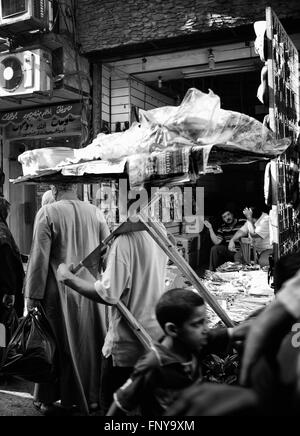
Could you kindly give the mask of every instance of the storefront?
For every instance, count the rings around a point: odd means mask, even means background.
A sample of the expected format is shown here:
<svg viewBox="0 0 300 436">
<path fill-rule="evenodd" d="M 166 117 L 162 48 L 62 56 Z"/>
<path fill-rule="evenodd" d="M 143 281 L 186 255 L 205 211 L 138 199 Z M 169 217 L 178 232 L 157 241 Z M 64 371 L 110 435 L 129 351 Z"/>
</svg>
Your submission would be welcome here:
<svg viewBox="0 0 300 436">
<path fill-rule="evenodd" d="M 188 88 L 197 88 L 206 93 L 210 88 L 221 98 L 221 108 L 244 113 L 264 123 L 275 132 L 278 138 L 292 138 L 292 146 L 288 154 L 272 162 L 272 191 L 266 200 L 264 191 L 265 161 L 251 166 L 230 165 L 223 167 L 223 174 L 210 174 L 200 178 L 198 182 L 205 190 L 205 211 L 208 216 L 216 215 L 221 203 L 235 199 L 240 211 L 246 205 L 265 204 L 276 218 L 274 224 L 275 257 L 297 250 L 300 246 L 300 236 L 295 201 L 291 200 L 291 195 L 297 196 L 295 190 L 299 192 L 299 146 L 297 142 L 299 135 L 299 91 L 298 50 L 300 46 L 300 35 L 294 31 L 289 35 L 272 9 L 268 7 L 260 17 L 260 24 L 265 23 L 265 28 L 258 39 L 252 23 L 246 38 L 243 32 L 244 41 L 228 43 L 222 42 L 216 37 L 212 43 L 207 33 L 207 44 L 204 36 L 198 48 L 169 50 L 165 53 L 153 49 L 144 55 L 137 56 L 117 57 L 115 48 L 109 60 L 109 49 L 105 53 L 99 72 L 102 97 L 101 103 L 94 98 L 93 105 L 100 115 L 97 119 L 107 126 L 110 132 L 120 131 L 137 119 L 140 110 L 147 110 L 170 104 L 178 107 Z M 94 122 L 95 132 L 99 126 Z"/>
</svg>

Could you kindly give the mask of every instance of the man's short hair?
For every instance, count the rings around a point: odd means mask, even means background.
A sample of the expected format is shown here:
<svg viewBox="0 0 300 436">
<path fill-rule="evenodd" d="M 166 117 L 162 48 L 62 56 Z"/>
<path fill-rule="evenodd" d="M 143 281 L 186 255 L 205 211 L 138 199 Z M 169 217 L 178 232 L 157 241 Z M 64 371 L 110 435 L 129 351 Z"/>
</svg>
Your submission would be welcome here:
<svg viewBox="0 0 300 436">
<path fill-rule="evenodd" d="M 178 288 L 167 291 L 163 294 L 159 300 L 156 306 L 156 317 L 161 327 L 164 329 L 165 324 L 168 322 L 174 323 L 175 325 L 180 326 L 192 315 L 194 308 L 200 306 L 204 305 L 204 301 L 200 295 L 196 292 L 186 289 Z"/>
<path fill-rule="evenodd" d="M 220 212 L 221 210 L 221 217 L 224 213 L 229 212 L 234 216 L 236 215 L 237 210 L 236 205 L 232 202 L 228 202 L 222 205 Z"/>
<path fill-rule="evenodd" d="M 77 190 L 77 186 L 76 184 L 68 183 L 55 183 L 50 187 L 54 186 L 59 192 L 62 191 L 75 191 Z"/>
</svg>

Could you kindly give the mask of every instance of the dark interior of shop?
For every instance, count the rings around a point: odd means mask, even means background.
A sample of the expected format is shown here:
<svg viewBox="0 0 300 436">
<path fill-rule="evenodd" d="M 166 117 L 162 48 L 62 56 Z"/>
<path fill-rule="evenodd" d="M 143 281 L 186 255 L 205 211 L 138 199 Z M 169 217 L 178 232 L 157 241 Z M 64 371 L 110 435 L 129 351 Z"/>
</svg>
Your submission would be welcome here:
<svg viewBox="0 0 300 436">
<path fill-rule="evenodd" d="M 205 210 L 205 215 L 210 216 L 218 217 L 222 208 L 229 204 L 234 204 L 237 214 L 242 217 L 242 210 L 247 206 L 256 205 L 254 206 L 264 207 L 264 171 L 266 163 L 263 161 L 250 164 L 226 165 L 222 166 L 223 173 L 219 174 L 207 174 L 200 176 L 197 185 L 204 188 Z"/>
</svg>

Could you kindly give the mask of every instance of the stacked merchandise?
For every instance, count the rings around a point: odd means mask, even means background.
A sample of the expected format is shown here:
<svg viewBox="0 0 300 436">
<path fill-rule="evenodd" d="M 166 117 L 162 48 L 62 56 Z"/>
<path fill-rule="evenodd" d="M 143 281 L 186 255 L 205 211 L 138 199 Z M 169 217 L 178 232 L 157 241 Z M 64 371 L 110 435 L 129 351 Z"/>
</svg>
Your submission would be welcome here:
<svg viewBox="0 0 300 436">
<path fill-rule="evenodd" d="M 194 269 L 198 267 L 199 254 L 200 246 L 200 236 L 193 234 L 186 234 L 184 235 L 175 236 L 176 246 L 178 251 L 190 265 Z"/>
<path fill-rule="evenodd" d="M 217 299 L 220 304 L 234 322 L 239 322 L 244 320 L 259 309 L 262 309 L 274 299 L 274 290 L 268 285 L 267 272 L 262 270 L 247 271 L 242 269 L 234 272 L 218 272 L 206 271 L 204 282 L 207 288 Z M 217 315 L 208 307 L 208 316 L 211 327 L 220 321 Z"/>
</svg>

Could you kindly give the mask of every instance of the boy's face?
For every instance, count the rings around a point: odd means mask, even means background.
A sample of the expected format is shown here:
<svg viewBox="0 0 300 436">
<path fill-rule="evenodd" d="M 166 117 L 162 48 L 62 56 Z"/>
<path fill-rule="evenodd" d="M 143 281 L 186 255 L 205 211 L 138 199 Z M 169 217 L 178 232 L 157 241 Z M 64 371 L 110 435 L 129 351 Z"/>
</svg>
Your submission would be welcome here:
<svg viewBox="0 0 300 436">
<path fill-rule="evenodd" d="M 205 305 L 197 306 L 193 309 L 193 313 L 191 315 L 182 325 L 178 330 L 178 337 L 180 337 L 180 341 L 184 344 L 186 348 L 193 352 L 200 352 L 207 343 L 207 336 L 208 330 L 207 326 L 206 309 Z"/>
</svg>

